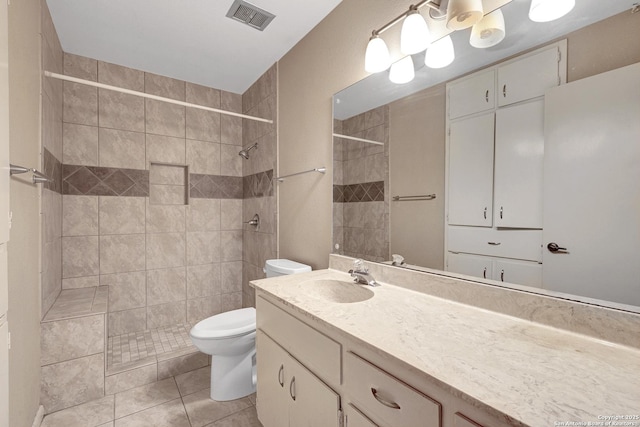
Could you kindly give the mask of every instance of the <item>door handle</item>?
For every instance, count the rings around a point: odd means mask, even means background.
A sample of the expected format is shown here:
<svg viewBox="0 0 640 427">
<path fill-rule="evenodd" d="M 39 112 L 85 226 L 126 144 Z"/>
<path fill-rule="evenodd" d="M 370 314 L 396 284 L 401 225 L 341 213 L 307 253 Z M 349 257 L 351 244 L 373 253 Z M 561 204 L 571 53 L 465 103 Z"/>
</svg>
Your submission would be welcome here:
<svg viewBox="0 0 640 427">
<path fill-rule="evenodd" d="M 501 220 L 502 218 L 503 220 L 503 208 L 501 205 L 500 210 L 499 214 Z"/>
<path fill-rule="evenodd" d="M 484 210 L 484 219 L 487 219 L 487 207 L 485 207 Z"/>
<path fill-rule="evenodd" d="M 550 252 L 555 253 L 568 253 L 568 252 L 567 248 L 561 247 L 557 244 L 553 242 L 552 242 L 547 245 L 547 248 Z"/>
</svg>

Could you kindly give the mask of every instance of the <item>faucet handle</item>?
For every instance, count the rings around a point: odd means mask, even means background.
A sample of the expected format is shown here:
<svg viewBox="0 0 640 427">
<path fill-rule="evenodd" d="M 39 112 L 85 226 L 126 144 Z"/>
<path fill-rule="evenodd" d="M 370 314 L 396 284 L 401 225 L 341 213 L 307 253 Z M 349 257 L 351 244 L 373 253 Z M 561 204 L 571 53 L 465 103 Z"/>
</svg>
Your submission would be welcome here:
<svg viewBox="0 0 640 427">
<path fill-rule="evenodd" d="M 364 263 L 365 262 L 361 259 L 355 259 L 353 263 L 353 269 L 356 271 L 364 272 L 368 272 L 368 269 Z"/>
</svg>

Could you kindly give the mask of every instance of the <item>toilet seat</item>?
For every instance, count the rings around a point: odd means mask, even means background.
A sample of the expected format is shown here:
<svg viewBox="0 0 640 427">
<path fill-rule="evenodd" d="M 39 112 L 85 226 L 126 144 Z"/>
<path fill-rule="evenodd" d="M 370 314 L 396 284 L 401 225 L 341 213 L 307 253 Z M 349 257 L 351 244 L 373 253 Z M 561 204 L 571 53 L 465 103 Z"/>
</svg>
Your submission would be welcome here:
<svg viewBox="0 0 640 427">
<path fill-rule="evenodd" d="M 199 322 L 191 329 L 190 334 L 192 337 L 202 339 L 223 339 L 236 337 L 248 334 L 256 331 L 256 311 L 254 307 L 250 307 L 231 311 L 212 316 Z"/>
</svg>

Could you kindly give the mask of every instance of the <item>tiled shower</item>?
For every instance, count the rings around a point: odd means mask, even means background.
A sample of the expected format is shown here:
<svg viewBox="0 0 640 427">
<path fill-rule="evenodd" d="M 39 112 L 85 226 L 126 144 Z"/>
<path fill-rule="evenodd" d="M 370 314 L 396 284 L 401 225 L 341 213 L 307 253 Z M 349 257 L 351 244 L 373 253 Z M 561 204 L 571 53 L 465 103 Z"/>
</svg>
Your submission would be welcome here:
<svg viewBox="0 0 640 427">
<path fill-rule="evenodd" d="M 55 180 L 42 189 L 42 381 L 41 402 L 48 413 L 205 366 L 210 360 L 192 346 L 187 332 L 196 322 L 217 313 L 255 304 L 249 281 L 263 276 L 264 260 L 276 257 L 276 193 L 273 179 L 276 162 L 276 98 L 277 70 L 275 65 L 242 95 L 235 94 L 63 52 L 47 9 L 43 7 L 42 44 L 43 70 L 210 107 L 272 119 L 272 125 L 72 83 L 42 77 L 42 113 L 43 170 Z M 247 161 L 238 156 L 242 146 L 259 143 Z M 258 229 L 243 223 L 258 213 L 262 221 Z"/>
</svg>

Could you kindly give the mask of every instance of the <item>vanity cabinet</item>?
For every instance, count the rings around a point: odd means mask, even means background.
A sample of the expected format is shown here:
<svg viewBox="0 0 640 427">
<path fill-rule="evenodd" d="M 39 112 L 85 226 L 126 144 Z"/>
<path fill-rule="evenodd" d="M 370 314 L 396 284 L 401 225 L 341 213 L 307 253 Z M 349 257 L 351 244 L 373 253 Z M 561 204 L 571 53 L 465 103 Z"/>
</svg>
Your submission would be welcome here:
<svg viewBox="0 0 640 427">
<path fill-rule="evenodd" d="M 257 404 L 258 417 L 264 427 L 302 426 L 315 427 L 339 427 L 341 415 L 339 395 L 326 385 L 262 331 L 258 329 L 256 339 L 256 344 L 260 354 L 257 358 L 259 400 Z"/>
<path fill-rule="evenodd" d="M 351 404 L 345 406 L 344 410 L 344 414 L 345 418 L 344 427 L 379 427 L 374 423 L 368 418 L 359 410 Z"/>
</svg>

